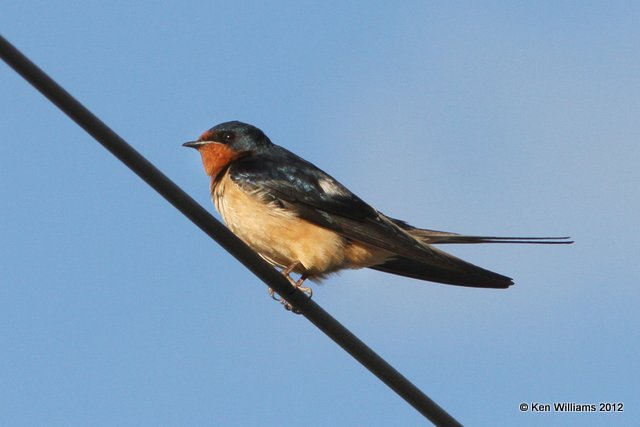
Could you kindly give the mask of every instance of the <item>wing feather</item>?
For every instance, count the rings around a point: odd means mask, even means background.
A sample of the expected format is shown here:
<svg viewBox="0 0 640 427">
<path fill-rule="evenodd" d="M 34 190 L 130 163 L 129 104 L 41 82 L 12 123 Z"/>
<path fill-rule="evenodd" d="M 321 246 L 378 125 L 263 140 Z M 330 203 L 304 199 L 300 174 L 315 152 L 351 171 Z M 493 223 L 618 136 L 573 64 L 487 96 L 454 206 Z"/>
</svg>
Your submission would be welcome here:
<svg viewBox="0 0 640 427">
<path fill-rule="evenodd" d="M 279 147 L 278 153 L 247 158 L 231 165 L 229 172 L 232 180 L 247 191 L 258 191 L 265 197 L 282 204 L 302 218 L 315 224 L 335 231 L 346 238 L 361 242 L 389 251 L 405 257 L 424 260 L 435 256 L 440 264 L 445 258 L 432 248 L 412 236 L 388 218 L 367 204 L 328 174 L 283 148 Z"/>
<path fill-rule="evenodd" d="M 348 239 L 367 244 L 395 254 L 384 263 L 370 268 L 425 280 L 467 286 L 505 288 L 513 283 L 511 278 L 480 268 L 429 245 L 443 243 L 570 243 L 552 238 L 540 238 L 465 236 L 452 233 L 416 228 L 402 221 L 387 217 L 370 206 L 332 177 L 312 164 L 281 147 L 275 146 L 268 150 L 240 160 L 229 166 L 229 175 L 234 182 L 246 191 L 251 191 L 294 213 L 299 217 L 321 227 L 332 230 Z"/>
</svg>

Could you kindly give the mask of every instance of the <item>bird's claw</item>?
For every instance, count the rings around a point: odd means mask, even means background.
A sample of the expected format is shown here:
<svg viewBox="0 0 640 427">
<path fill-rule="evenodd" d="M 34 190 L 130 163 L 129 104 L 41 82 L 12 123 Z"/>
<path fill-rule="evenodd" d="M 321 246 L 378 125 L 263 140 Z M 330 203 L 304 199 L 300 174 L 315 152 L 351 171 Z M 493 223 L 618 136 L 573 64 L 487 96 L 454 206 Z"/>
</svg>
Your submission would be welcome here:
<svg viewBox="0 0 640 427">
<path fill-rule="evenodd" d="M 277 294 L 275 292 L 272 288 L 268 288 L 268 292 L 270 297 L 274 300 L 278 302 L 280 302 L 282 301 L 281 297 Z"/>
<path fill-rule="evenodd" d="M 282 273 L 292 285 L 295 288 L 299 290 L 305 294 L 309 299 L 312 297 L 313 293 L 312 289 L 310 287 L 302 286 L 306 278 L 306 275 L 301 276 L 297 281 L 292 279 L 289 275 L 290 271 L 282 271 Z M 296 314 L 301 314 L 300 310 L 296 308 L 290 303 L 288 301 L 277 294 L 275 292 L 272 288 L 268 288 L 268 292 L 271 298 L 276 301 L 280 302 L 287 311 L 291 311 Z"/>
<path fill-rule="evenodd" d="M 300 311 L 294 308 L 291 303 L 290 303 L 285 299 L 281 297 L 277 294 L 275 292 L 272 288 L 268 288 L 268 292 L 271 298 L 276 301 L 283 305 L 283 308 L 288 311 L 291 311 L 297 314 L 300 314 Z"/>
</svg>

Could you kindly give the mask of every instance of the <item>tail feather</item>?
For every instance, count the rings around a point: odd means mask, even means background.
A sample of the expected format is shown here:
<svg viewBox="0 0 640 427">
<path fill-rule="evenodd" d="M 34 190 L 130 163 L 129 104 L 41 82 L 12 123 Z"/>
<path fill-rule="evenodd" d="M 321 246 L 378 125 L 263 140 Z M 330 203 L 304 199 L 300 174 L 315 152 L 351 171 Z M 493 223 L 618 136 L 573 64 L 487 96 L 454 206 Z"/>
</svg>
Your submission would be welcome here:
<svg viewBox="0 0 640 427">
<path fill-rule="evenodd" d="M 513 285 L 513 280 L 508 277 L 482 268 L 449 255 L 448 259 L 449 265 L 436 266 L 432 264 L 428 264 L 415 260 L 402 257 L 391 258 L 383 263 L 369 268 L 376 270 L 412 278 L 445 284 L 469 287 L 503 289 Z"/>
<path fill-rule="evenodd" d="M 417 259 L 398 256 L 388 259 L 383 263 L 369 268 L 411 278 L 453 285 L 484 288 L 499 288 L 503 289 L 513 285 L 513 280 L 506 276 L 490 271 L 467 262 L 445 252 L 430 246 L 436 252 L 428 259 Z M 438 244 L 511 243 L 542 244 L 570 244 L 574 242 L 568 237 L 509 237 L 464 235 L 434 230 L 416 228 L 401 220 L 388 218 L 395 224 L 417 240 L 427 245 Z"/>
<path fill-rule="evenodd" d="M 465 235 L 435 230 L 416 228 L 403 221 L 384 216 L 391 222 L 421 243 L 425 244 L 431 252 L 429 256 L 410 258 L 401 255 L 397 255 L 386 260 L 380 264 L 369 267 L 373 269 L 407 277 L 446 284 L 471 287 L 503 289 L 513 285 L 513 280 L 509 277 L 487 270 L 465 261 L 436 248 L 430 245 L 440 244 L 510 243 L 545 244 L 570 244 L 574 242 L 568 237 L 510 237 Z"/>
<path fill-rule="evenodd" d="M 487 236 L 465 235 L 454 233 L 428 229 L 417 228 L 403 221 L 391 218 L 389 218 L 393 223 L 401 228 L 420 241 L 427 244 L 464 244 L 487 243 L 502 243 L 535 244 L 571 244 L 575 242 L 567 236 L 561 237 L 519 237 L 513 236 L 509 237 L 495 236 Z"/>
<path fill-rule="evenodd" d="M 529 244 L 570 244 L 575 243 L 568 237 L 519 237 L 511 236 L 507 237 L 495 236 L 486 236 L 464 235 L 416 228 L 412 230 L 407 230 L 412 236 L 425 243 L 430 244 L 465 244 L 488 243 L 506 243 Z"/>
</svg>

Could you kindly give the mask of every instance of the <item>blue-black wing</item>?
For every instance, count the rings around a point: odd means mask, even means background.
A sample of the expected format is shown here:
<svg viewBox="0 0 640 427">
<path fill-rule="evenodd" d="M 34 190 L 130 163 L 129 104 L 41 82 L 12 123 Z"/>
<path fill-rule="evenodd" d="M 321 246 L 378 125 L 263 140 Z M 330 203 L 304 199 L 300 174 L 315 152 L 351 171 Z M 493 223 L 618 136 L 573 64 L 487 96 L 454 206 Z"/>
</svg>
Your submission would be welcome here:
<svg viewBox="0 0 640 427">
<path fill-rule="evenodd" d="M 412 236 L 416 229 L 403 222 L 385 216 L 367 204 L 332 177 L 312 164 L 284 149 L 276 146 L 265 152 L 246 157 L 232 164 L 228 172 L 232 180 L 245 191 L 252 192 L 284 209 L 294 213 L 299 217 L 320 226 L 334 231 L 350 240 L 367 244 L 390 252 L 389 260 L 372 268 L 387 272 L 425 280 L 464 286 L 505 288 L 513 283 L 510 278 L 481 268 L 437 249 L 422 240 L 423 236 Z"/>
<path fill-rule="evenodd" d="M 367 204 L 332 177 L 312 164 L 281 147 L 274 146 L 244 158 L 230 165 L 229 172 L 231 179 L 244 190 L 254 193 L 312 223 L 334 231 L 350 240 L 367 244 L 390 252 L 390 257 L 384 262 L 371 268 L 395 274 L 436 282 L 475 287 L 505 288 L 514 283 L 510 278 L 474 265 L 429 245 L 437 243 L 572 243 L 564 238 L 506 237 L 467 236 L 438 231 L 415 228 L 404 222 L 385 216 Z"/>
<path fill-rule="evenodd" d="M 423 259 L 437 253 L 433 249 L 412 237 L 385 216 L 374 209 L 332 177 L 312 164 L 281 147 L 275 146 L 265 153 L 260 153 L 243 159 L 231 165 L 229 171 L 231 179 L 246 191 L 255 192 L 291 211 L 300 217 L 317 225 L 333 230 L 347 238 L 375 246 L 403 256 Z"/>
</svg>

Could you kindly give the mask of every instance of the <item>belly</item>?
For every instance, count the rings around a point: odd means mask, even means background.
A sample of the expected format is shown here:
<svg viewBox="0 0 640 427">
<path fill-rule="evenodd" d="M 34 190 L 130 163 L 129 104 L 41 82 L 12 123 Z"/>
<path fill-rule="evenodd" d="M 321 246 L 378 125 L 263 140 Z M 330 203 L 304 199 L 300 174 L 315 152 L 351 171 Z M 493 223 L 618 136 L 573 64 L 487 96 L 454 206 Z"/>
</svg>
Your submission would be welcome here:
<svg viewBox="0 0 640 427">
<path fill-rule="evenodd" d="M 341 269 L 350 267 L 349 254 L 352 245 L 345 238 L 334 232 L 299 218 L 293 213 L 273 203 L 268 203 L 258 194 L 245 193 L 235 183 L 225 176 L 217 185 L 213 192 L 214 202 L 228 228 L 254 250 L 272 264 L 282 267 L 287 267 L 297 263 L 301 265 L 293 271 L 300 273 L 305 273 L 312 278 L 321 276 Z"/>
</svg>

